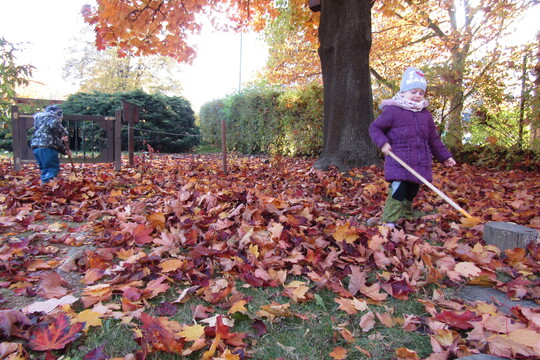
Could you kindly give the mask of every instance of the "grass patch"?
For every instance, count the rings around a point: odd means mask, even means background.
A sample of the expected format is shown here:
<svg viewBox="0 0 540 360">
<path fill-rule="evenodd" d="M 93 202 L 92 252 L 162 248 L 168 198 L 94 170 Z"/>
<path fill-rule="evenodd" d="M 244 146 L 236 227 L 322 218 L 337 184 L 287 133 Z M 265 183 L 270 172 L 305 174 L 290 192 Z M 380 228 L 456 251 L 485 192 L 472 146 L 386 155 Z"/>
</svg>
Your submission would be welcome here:
<svg viewBox="0 0 540 360">
<path fill-rule="evenodd" d="M 214 315 L 220 314 L 231 317 L 236 323 L 230 332 L 247 333 L 246 341 L 250 359 L 261 360 L 281 359 L 296 360 L 315 359 L 319 360 L 332 359 L 329 354 L 337 347 L 342 347 L 348 350 L 348 359 L 369 359 L 361 349 L 369 351 L 372 359 L 387 359 L 394 356 L 395 348 L 404 347 L 416 351 L 421 358 L 431 354 L 430 340 L 427 335 L 417 331 L 413 332 L 403 330 L 399 324 L 388 328 L 377 321 L 373 329 L 365 333 L 360 326 L 360 319 L 367 311 L 353 315 L 349 315 L 338 308 L 339 304 L 334 301 L 337 295 L 327 290 L 321 290 L 315 293 L 313 300 L 301 303 L 293 303 L 291 299 L 282 295 L 283 287 L 261 288 L 247 286 L 237 281 L 237 289 L 248 301 L 246 314 L 238 313 L 229 316 L 226 309 L 214 306 L 195 296 L 183 304 L 178 305 L 178 311 L 170 319 L 186 325 L 194 324 L 193 310 L 198 304 L 215 309 Z M 134 339 L 133 326 L 124 325 L 118 320 L 109 319 L 104 321 L 103 328 L 93 327 L 82 341 L 71 348 L 66 354 L 66 359 L 82 360 L 80 353 L 85 353 L 104 344 L 106 353 L 109 357 L 122 357 L 140 348 Z M 391 298 L 382 305 L 369 305 L 369 311 L 383 313 L 390 310 L 396 319 L 406 314 L 420 316 L 427 315 L 422 304 L 412 298 L 408 300 L 399 300 Z M 261 315 L 259 310 L 272 303 L 288 306 L 290 314 L 286 316 L 276 316 L 272 319 Z M 199 359 L 207 348 L 187 356 L 159 352 L 149 354 L 148 359 L 156 360 Z M 170 301 L 178 289 L 173 289 L 160 299 L 153 299 L 154 312 L 163 301 Z M 353 336 L 352 341 L 346 341 L 340 333 L 345 330 Z M 260 332 L 261 328 L 253 326 L 262 322 L 266 331 Z M 160 315 L 150 313 L 156 317 Z"/>
<path fill-rule="evenodd" d="M 216 146 L 211 144 L 205 143 L 206 144 L 201 144 L 197 146 L 194 150 L 195 153 L 200 154 L 206 154 L 219 153 L 222 151 L 221 147 Z"/>
</svg>

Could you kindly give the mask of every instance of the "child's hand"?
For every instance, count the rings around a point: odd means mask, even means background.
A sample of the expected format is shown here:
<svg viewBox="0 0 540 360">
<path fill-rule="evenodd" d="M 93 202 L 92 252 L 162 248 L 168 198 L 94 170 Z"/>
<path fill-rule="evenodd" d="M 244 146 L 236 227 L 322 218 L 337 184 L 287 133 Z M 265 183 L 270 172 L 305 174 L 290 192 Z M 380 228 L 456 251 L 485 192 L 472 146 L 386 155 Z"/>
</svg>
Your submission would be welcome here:
<svg viewBox="0 0 540 360">
<path fill-rule="evenodd" d="M 390 144 L 389 143 L 385 143 L 381 148 L 381 150 L 385 155 L 389 155 L 388 154 L 391 150 L 392 149 Z"/>
<path fill-rule="evenodd" d="M 448 167 L 451 167 L 456 165 L 456 161 L 451 157 L 447 159 L 446 159 L 443 164 Z"/>
</svg>

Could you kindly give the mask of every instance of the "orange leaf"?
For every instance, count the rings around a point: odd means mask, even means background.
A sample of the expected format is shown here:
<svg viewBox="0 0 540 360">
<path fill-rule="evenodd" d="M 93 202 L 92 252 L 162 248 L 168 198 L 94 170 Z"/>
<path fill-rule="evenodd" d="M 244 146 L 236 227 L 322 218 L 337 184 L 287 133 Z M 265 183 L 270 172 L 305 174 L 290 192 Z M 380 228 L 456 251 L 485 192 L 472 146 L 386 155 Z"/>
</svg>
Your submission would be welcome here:
<svg viewBox="0 0 540 360">
<path fill-rule="evenodd" d="M 467 228 L 471 228 L 478 225 L 482 222 L 482 219 L 475 217 L 473 217 L 469 218 L 465 217 L 461 219 L 461 221 L 462 225 Z"/>
<path fill-rule="evenodd" d="M 337 347 L 330 353 L 329 354 L 333 359 L 340 360 L 346 359 L 348 352 L 347 350 L 341 347 Z"/>
<path fill-rule="evenodd" d="M 247 310 L 245 306 L 247 303 L 247 301 L 242 299 L 234 303 L 230 309 L 229 309 L 228 313 L 231 314 L 238 312 L 245 313 L 247 312 Z"/>
<path fill-rule="evenodd" d="M 396 355 L 399 360 L 420 360 L 420 358 L 415 351 L 402 347 L 397 349 L 396 350 Z"/>
</svg>

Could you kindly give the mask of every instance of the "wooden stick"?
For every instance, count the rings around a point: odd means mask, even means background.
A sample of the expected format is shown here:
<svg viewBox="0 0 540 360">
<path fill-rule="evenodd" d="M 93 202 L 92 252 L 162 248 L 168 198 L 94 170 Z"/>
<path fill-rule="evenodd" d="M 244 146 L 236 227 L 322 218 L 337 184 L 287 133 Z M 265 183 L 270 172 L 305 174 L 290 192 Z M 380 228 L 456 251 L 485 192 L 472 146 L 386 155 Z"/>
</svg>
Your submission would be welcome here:
<svg viewBox="0 0 540 360">
<path fill-rule="evenodd" d="M 77 175 L 77 172 L 75 167 L 74 164 L 72 157 L 71 152 L 69 148 L 69 144 L 68 141 L 64 141 L 65 146 L 67 150 L 67 152 L 70 162 L 72 166 L 72 170 L 75 175 Z"/>
<path fill-rule="evenodd" d="M 443 199 L 457 210 L 467 218 L 474 218 L 451 199 L 447 196 L 441 191 L 412 168 L 391 151 L 389 151 L 388 154 L 390 156 L 406 169 L 412 174 L 418 178 L 423 183 L 439 195 Z"/>
</svg>

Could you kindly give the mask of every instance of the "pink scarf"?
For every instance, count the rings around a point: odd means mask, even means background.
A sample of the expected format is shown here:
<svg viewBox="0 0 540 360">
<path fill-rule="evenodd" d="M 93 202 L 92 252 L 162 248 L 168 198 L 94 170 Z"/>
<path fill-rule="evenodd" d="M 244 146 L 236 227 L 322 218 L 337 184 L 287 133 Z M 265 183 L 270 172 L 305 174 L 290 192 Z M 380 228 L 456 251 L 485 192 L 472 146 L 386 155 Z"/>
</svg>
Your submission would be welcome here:
<svg viewBox="0 0 540 360">
<path fill-rule="evenodd" d="M 387 99 L 382 101 L 379 107 L 382 109 L 386 106 L 392 105 L 400 107 L 414 112 L 418 112 L 428 107 L 429 103 L 426 99 L 420 102 L 416 102 L 405 99 L 399 91 L 392 99 Z"/>
</svg>

